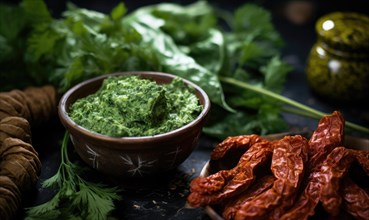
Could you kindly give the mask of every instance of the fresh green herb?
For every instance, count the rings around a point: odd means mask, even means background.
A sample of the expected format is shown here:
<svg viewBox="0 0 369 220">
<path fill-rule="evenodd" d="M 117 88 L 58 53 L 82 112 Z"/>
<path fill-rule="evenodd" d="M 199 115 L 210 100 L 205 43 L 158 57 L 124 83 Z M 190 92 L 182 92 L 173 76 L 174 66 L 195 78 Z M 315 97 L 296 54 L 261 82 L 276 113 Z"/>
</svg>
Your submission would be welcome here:
<svg viewBox="0 0 369 220">
<path fill-rule="evenodd" d="M 0 64 L 1 68 L 0 73 L 0 91 L 6 91 L 15 88 L 15 85 L 22 87 L 33 83 L 34 81 L 31 76 L 24 71 L 25 67 L 25 63 L 21 61 L 23 61 L 24 50 L 27 46 L 26 40 L 23 36 L 25 31 L 29 25 L 29 21 L 27 20 L 24 12 L 21 7 L 16 7 L 8 5 L 0 5 Z"/>
<path fill-rule="evenodd" d="M 222 81 L 229 84 L 245 89 L 249 91 L 252 91 L 264 96 L 272 98 L 281 102 L 289 105 L 295 108 L 295 109 L 284 107 L 284 111 L 286 112 L 290 112 L 299 115 L 301 115 L 312 118 L 319 119 L 327 115 L 328 114 L 314 109 L 307 106 L 285 97 L 265 89 L 246 83 L 235 80 L 231 78 L 223 77 L 225 78 L 221 78 Z M 369 129 L 351 122 L 346 121 L 345 124 L 348 128 L 356 130 L 361 132 L 368 133 L 369 133 Z"/>
<path fill-rule="evenodd" d="M 100 89 L 95 93 L 80 99 L 73 103 L 70 109 L 69 115 L 71 119 L 81 126 L 92 131 L 102 134 L 115 137 L 149 136 L 168 132 L 181 127 L 191 122 L 200 114 L 202 107 L 192 89 L 186 86 L 180 78 L 175 78 L 170 84 L 159 84 L 154 81 L 130 75 L 132 76 L 126 76 L 110 77 L 104 80 Z"/>
<path fill-rule="evenodd" d="M 62 93 L 78 82 L 102 74 L 120 71 L 147 70 L 172 73 L 194 82 L 206 91 L 213 105 L 209 120 L 204 130 L 207 135 L 221 139 L 231 135 L 256 133 L 265 134 L 283 131 L 288 128 L 281 115 L 291 103 L 273 96 L 263 95 L 260 90 L 280 96 L 287 75 L 292 68 L 280 59 L 280 50 L 283 45 L 283 41 L 272 24 L 270 12 L 257 5 L 249 3 L 242 5 L 233 12 L 221 10 L 202 0 L 186 6 L 170 3 L 163 3 L 140 8 L 129 14 L 123 3 L 118 4 L 109 15 L 80 8 L 69 4 L 61 19 L 52 19 L 42 0 L 23 0 L 19 8 L 13 9 L 5 8 L 6 13 L 0 13 L 1 23 L 10 20 L 15 23 L 9 28 L 5 25 L 0 27 L 0 46 L 6 55 L 0 55 L 0 65 L 5 67 L 0 70 L 1 82 L 1 89 L 23 86 L 11 79 L 23 78 L 22 82 L 41 85 L 48 83 L 54 84 Z M 298 107 L 298 111 L 286 111 L 312 117 L 306 109 Z M 237 85 L 247 84 L 259 89 L 253 91 Z M 236 86 L 219 79 L 225 77 L 237 82 Z M 9 10 L 14 10 L 22 16 L 10 16 Z M 37 7 L 43 10 L 32 10 Z"/>
<path fill-rule="evenodd" d="M 71 161 L 68 156 L 67 148 L 69 140 L 69 134 L 66 132 L 64 136 L 61 151 L 61 162 L 58 170 L 56 174 L 43 182 L 42 186 L 45 188 L 58 188 L 58 191 L 50 201 L 27 209 L 26 219 L 78 219 L 92 219 L 94 220 L 107 219 L 115 207 L 113 201 L 120 199 L 118 188 L 109 188 L 103 184 L 87 181 L 81 177 L 80 172 L 83 169 Z"/>
</svg>

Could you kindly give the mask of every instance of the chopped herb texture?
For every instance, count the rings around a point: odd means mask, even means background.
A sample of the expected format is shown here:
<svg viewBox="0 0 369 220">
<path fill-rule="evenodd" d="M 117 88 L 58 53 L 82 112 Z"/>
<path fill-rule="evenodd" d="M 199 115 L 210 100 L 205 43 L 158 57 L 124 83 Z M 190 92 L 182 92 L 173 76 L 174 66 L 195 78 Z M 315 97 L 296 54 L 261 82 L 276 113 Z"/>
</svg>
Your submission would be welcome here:
<svg viewBox="0 0 369 220">
<path fill-rule="evenodd" d="M 202 107 L 197 97 L 193 92 L 180 78 L 175 78 L 170 84 L 159 84 L 152 80 L 140 78 L 139 76 L 129 75 L 131 76 L 117 76 L 109 77 L 104 80 L 100 89 L 95 93 L 80 99 L 73 103 L 70 110 L 69 115 L 73 121 L 85 128 L 100 134 L 117 137 L 149 136 L 168 132 L 181 127 L 191 122 L 200 114 Z"/>
</svg>

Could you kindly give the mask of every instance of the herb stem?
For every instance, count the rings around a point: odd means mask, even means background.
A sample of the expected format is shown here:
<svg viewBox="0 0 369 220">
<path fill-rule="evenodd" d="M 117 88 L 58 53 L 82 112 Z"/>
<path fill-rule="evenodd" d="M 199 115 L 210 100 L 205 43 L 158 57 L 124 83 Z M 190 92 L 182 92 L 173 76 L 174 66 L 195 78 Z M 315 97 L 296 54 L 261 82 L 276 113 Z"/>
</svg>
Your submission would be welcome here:
<svg viewBox="0 0 369 220">
<path fill-rule="evenodd" d="M 318 120 L 322 117 L 315 115 L 314 115 L 310 113 L 299 109 L 287 107 L 282 107 L 283 112 L 285 112 L 293 114 L 302 116 L 311 118 L 315 119 L 319 119 Z"/>
<path fill-rule="evenodd" d="M 231 78 L 227 77 L 220 77 L 220 80 L 226 83 L 228 83 L 257 93 L 273 98 L 291 106 L 303 111 L 295 111 L 292 113 L 295 113 L 313 118 L 320 118 L 328 114 L 323 112 L 322 112 L 302 104 L 289 98 L 283 96 L 265 89 L 260 87 L 254 86 L 250 84 Z M 347 121 L 345 123 L 347 127 L 362 132 L 369 134 L 369 129 L 360 125 Z M 289 112 L 292 112 L 290 109 Z"/>
<path fill-rule="evenodd" d="M 65 163 L 69 162 L 68 152 L 67 147 L 69 140 L 69 132 L 65 132 L 63 139 L 62 145 L 61 148 L 61 163 Z"/>
</svg>

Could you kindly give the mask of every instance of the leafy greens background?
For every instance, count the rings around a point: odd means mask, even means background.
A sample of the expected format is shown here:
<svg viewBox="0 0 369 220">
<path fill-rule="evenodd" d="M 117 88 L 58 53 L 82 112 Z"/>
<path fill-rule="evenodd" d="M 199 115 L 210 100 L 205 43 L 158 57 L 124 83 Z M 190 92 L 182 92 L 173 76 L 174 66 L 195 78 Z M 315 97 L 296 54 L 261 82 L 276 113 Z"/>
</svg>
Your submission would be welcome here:
<svg viewBox="0 0 369 220">
<path fill-rule="evenodd" d="M 214 7 L 206 1 L 199 1 L 187 6 L 171 3 L 163 3 L 139 8 L 128 14 L 124 2 L 120 3 L 107 14 L 81 8 L 68 3 L 68 8 L 63 13 L 61 18 L 53 18 L 43 0 L 23 0 L 19 6 L 0 5 L 0 63 L 1 91 L 32 85 L 54 84 L 61 94 L 76 83 L 98 75 L 120 71 L 137 71 L 142 70 L 168 72 L 193 81 L 206 91 L 213 104 L 210 118 L 204 131 L 208 135 L 221 139 L 231 135 L 254 133 L 266 134 L 284 130 L 286 125 L 280 116 L 281 108 L 280 104 L 271 99 L 249 91 L 229 86 L 221 82 L 221 77 L 230 77 L 278 93 L 282 90 L 286 76 L 291 68 L 280 59 L 279 54 L 283 42 L 271 22 L 270 13 L 261 7 L 254 4 L 246 4 L 233 11 L 227 11 Z"/>
</svg>

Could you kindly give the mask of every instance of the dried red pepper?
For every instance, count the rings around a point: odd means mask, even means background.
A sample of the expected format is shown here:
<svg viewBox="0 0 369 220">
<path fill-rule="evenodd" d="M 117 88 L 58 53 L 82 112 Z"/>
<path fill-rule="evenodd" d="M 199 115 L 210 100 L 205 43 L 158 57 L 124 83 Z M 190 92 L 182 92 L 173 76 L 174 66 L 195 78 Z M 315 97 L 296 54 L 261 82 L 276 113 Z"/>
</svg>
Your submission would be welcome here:
<svg viewBox="0 0 369 220">
<path fill-rule="evenodd" d="M 270 188 L 273 184 L 276 178 L 272 175 L 266 175 L 256 180 L 255 182 L 248 190 L 223 204 L 222 214 L 225 219 L 234 219 L 235 214 L 239 209 L 242 204 L 253 199 L 257 196 L 259 195 Z"/>
<path fill-rule="evenodd" d="M 347 212 L 357 219 L 364 220 L 368 220 L 369 218 L 369 196 L 367 192 L 356 184 L 348 177 L 346 177 L 343 182 L 342 192 L 344 208 Z"/>
<path fill-rule="evenodd" d="M 234 160 L 234 158 L 240 158 L 250 147 L 256 143 L 267 141 L 258 135 L 242 135 L 229 137 L 217 145 L 214 149 L 211 154 L 210 167 L 216 170 L 227 170 L 232 168 L 236 165 L 238 161 Z"/>
<path fill-rule="evenodd" d="M 369 176 L 369 151 L 363 150 L 350 150 L 355 157 L 357 162 L 358 162 L 363 169 L 367 176 Z"/>
<path fill-rule="evenodd" d="M 320 198 L 322 205 L 327 212 L 328 213 L 333 216 L 337 216 L 340 211 L 340 206 L 342 202 L 342 199 L 340 191 L 340 184 L 342 179 L 347 173 L 354 158 L 352 154 L 344 147 L 337 147 L 330 153 L 325 161 L 321 167 L 320 176 L 322 182 Z"/>
<path fill-rule="evenodd" d="M 245 135 L 228 138 L 216 147 L 211 156 L 216 165 L 227 165 L 227 169 L 221 170 L 209 176 L 195 179 L 191 184 L 191 193 L 187 200 L 194 207 L 217 204 L 225 219 L 306 219 L 315 214 L 316 208 L 320 201 L 329 218 L 341 218 L 352 217 L 369 220 L 369 188 L 366 183 L 369 179 L 369 151 L 355 150 L 343 147 L 344 137 L 344 120 L 340 112 L 335 112 L 322 118 L 309 141 L 299 136 L 287 136 L 280 140 L 271 142 L 265 140 L 257 135 Z M 232 166 L 226 161 L 236 154 L 239 161 L 233 162 Z M 354 182 L 359 180 L 358 185 Z"/>
<path fill-rule="evenodd" d="M 318 125 L 316 129 L 309 140 L 309 144 L 310 148 L 309 153 L 309 158 L 310 156 L 309 162 L 310 172 L 313 169 L 320 169 L 321 163 L 325 160 L 327 155 L 336 147 L 343 146 L 344 140 L 344 126 L 345 122 L 343 117 L 341 113 L 336 111 L 329 115 L 321 118 Z"/>
<path fill-rule="evenodd" d="M 272 188 L 262 193 L 255 198 L 244 203 L 240 207 L 235 216 L 235 219 L 246 219 L 250 218 L 255 219 L 263 219 L 267 218 L 271 211 L 276 210 L 273 213 L 272 219 L 278 219 L 285 209 L 292 206 L 296 194 L 302 179 L 304 172 L 305 164 L 308 158 L 308 142 L 303 136 L 287 136 L 280 140 L 272 142 L 274 150 L 272 160 L 271 169 L 276 179 Z"/>
<path fill-rule="evenodd" d="M 265 141 L 265 139 L 264 139 L 258 135 L 252 134 L 254 135 L 242 135 L 229 137 L 217 145 L 214 149 L 211 154 L 211 160 L 218 160 L 224 157 L 229 151 L 233 151 L 238 149 L 242 149 L 245 151 L 249 149 L 249 147 L 259 142 Z"/>
<path fill-rule="evenodd" d="M 320 195 L 320 191 L 322 184 L 322 178 L 320 171 L 321 166 L 327 156 L 335 147 L 342 146 L 344 137 L 343 133 L 344 129 L 344 120 L 340 112 L 335 111 L 335 112 L 322 118 L 309 141 L 309 165 L 307 171 L 307 177 L 301 186 L 303 190 L 292 208 L 285 213 L 280 219 L 295 219 L 297 220 L 306 219 L 310 216 L 314 215 L 315 209 L 319 201 Z"/>
<path fill-rule="evenodd" d="M 254 172 L 256 168 L 264 164 L 271 159 L 272 151 L 272 146 L 270 142 L 264 141 L 266 142 L 259 142 L 251 146 L 242 156 L 237 166 L 230 170 L 224 170 L 211 175 L 207 177 L 197 177 L 191 182 L 190 187 L 191 192 L 187 199 L 189 204 L 194 207 L 198 207 L 222 202 L 226 199 L 241 193 L 245 191 L 253 182 L 255 178 Z"/>
</svg>

